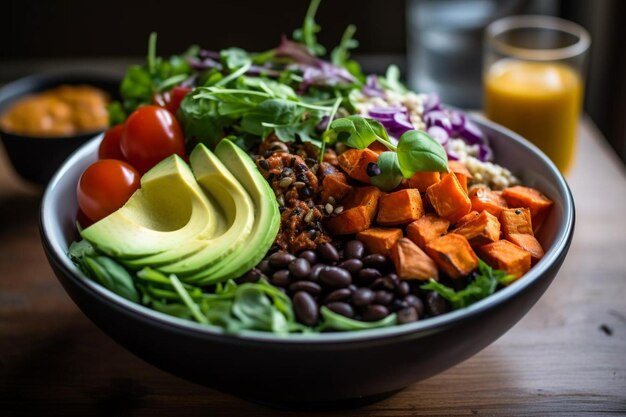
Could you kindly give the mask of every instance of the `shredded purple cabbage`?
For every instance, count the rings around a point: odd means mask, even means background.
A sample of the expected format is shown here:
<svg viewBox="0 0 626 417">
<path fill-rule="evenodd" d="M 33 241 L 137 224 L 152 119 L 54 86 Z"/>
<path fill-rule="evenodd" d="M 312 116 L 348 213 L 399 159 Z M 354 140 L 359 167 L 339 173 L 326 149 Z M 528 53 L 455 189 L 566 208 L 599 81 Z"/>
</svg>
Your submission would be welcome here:
<svg viewBox="0 0 626 417">
<path fill-rule="evenodd" d="M 369 116 L 381 123 L 389 135 L 397 139 L 404 133 L 407 131 L 414 130 L 415 128 L 410 121 L 408 111 L 404 106 L 399 106 L 395 107 L 376 107 L 369 110 Z"/>
<path fill-rule="evenodd" d="M 362 93 L 370 97 L 385 97 L 385 94 L 378 81 L 378 76 L 371 74 L 366 78 L 366 82 L 362 89 Z"/>
</svg>

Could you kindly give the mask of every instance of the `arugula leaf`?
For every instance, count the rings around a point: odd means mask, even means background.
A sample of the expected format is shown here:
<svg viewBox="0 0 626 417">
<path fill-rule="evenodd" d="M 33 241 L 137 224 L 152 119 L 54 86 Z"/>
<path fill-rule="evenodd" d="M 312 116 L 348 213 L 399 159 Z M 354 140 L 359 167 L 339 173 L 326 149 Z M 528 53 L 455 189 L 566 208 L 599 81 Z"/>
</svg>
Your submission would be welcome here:
<svg viewBox="0 0 626 417">
<path fill-rule="evenodd" d="M 271 132 L 272 128 L 265 124 L 286 125 L 298 123 L 304 111 L 298 104 L 290 100 L 278 99 L 270 99 L 264 101 L 253 110 L 245 114 L 241 120 L 241 127 L 242 131 L 260 136 L 265 137 Z"/>
<path fill-rule="evenodd" d="M 131 301 L 139 302 L 139 296 L 132 277 L 124 268 L 112 259 L 105 256 L 92 256 L 86 255 L 80 262 L 81 268 L 85 273 L 106 288 L 119 295 Z"/>
<path fill-rule="evenodd" d="M 456 291 L 432 279 L 428 283 L 421 286 L 420 289 L 427 290 L 436 291 L 451 304 L 454 309 L 466 307 L 494 293 L 498 285 L 507 285 L 514 277 L 507 275 L 505 271 L 493 269 L 483 261 L 479 259 L 479 266 L 478 273 L 473 281 L 460 291 Z"/>
<path fill-rule="evenodd" d="M 141 105 L 151 103 L 153 92 L 153 82 L 150 74 L 144 67 L 137 65 L 131 65 L 120 85 L 120 93 L 123 99 L 123 107 L 129 112 Z"/>
<path fill-rule="evenodd" d="M 388 327 L 396 324 L 396 314 L 394 313 L 380 320 L 372 322 L 366 322 L 354 320 L 343 316 L 336 313 L 324 306 L 322 306 L 320 312 L 323 319 L 322 323 L 318 328 L 319 331 L 330 329 L 340 331 L 348 331 L 372 329 L 377 328 Z"/>
<path fill-rule="evenodd" d="M 234 119 L 228 115 L 223 115 L 218 112 L 218 102 L 192 94 L 188 94 L 182 101 L 178 110 L 177 117 L 182 127 L 188 141 L 203 143 L 212 148 L 221 140 L 225 128 L 231 124 Z"/>
<path fill-rule="evenodd" d="M 402 182 L 402 173 L 398 161 L 398 153 L 390 151 L 385 151 L 379 155 L 377 164 L 381 170 L 381 174 L 371 177 L 372 184 L 384 191 L 390 191 L 396 188 Z"/>
<path fill-rule="evenodd" d="M 448 168 L 447 161 L 447 155 L 442 145 L 424 131 L 412 130 L 406 132 L 400 137 L 397 149 L 399 166 L 403 176 L 408 179 L 417 172 L 447 172 Z"/>
<path fill-rule="evenodd" d="M 233 47 L 220 51 L 220 58 L 225 67 L 231 71 L 233 71 L 239 68 L 252 63 L 252 61 L 249 55 L 244 49 L 238 48 Z"/>
<path fill-rule="evenodd" d="M 386 89 L 394 91 L 400 93 L 405 93 L 409 90 L 401 83 L 400 78 L 400 72 L 399 68 L 395 65 L 390 65 L 387 69 L 386 74 L 384 78 L 379 78 L 380 84 Z"/>
<path fill-rule="evenodd" d="M 306 46 L 310 53 L 317 56 L 321 56 L 325 54 L 326 50 L 322 45 L 318 43 L 316 35 L 322 28 L 315 22 L 315 16 L 318 8 L 322 0 L 311 0 L 303 24 L 302 28 L 296 29 L 293 33 L 293 39 L 302 43 Z"/>
<path fill-rule="evenodd" d="M 333 49 L 331 53 L 331 59 L 332 63 L 338 66 L 344 67 L 348 64 L 350 51 L 351 49 L 355 49 L 359 44 L 357 40 L 353 38 L 356 31 L 356 26 L 352 25 L 348 25 L 345 30 L 343 34 L 340 42 L 338 46 Z"/>
</svg>

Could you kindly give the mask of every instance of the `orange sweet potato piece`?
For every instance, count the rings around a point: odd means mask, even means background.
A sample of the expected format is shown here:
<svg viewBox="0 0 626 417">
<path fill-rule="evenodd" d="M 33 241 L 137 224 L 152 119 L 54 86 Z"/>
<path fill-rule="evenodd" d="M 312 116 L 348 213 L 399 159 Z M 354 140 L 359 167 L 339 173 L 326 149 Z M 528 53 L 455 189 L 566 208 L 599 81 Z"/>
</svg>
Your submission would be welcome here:
<svg viewBox="0 0 626 417">
<path fill-rule="evenodd" d="M 407 224 L 420 218 L 424 213 L 421 196 L 418 190 L 414 189 L 406 189 L 389 193 L 381 197 L 379 201 L 379 208 L 377 218 L 377 223 L 384 226 L 397 225 L 402 225 Z"/>
<path fill-rule="evenodd" d="M 322 189 L 321 198 L 322 202 L 326 203 L 331 195 L 336 201 L 340 201 L 354 188 L 348 184 L 347 178 L 344 173 L 337 172 L 332 174 L 325 176 L 322 184 Z"/>
<path fill-rule="evenodd" d="M 367 173 L 367 167 L 369 163 L 376 163 L 378 159 L 378 153 L 370 149 L 366 148 L 364 149 L 350 149 L 339 155 L 338 160 L 339 165 L 346 174 L 352 178 L 365 183 L 370 184 L 371 180 Z"/>
<path fill-rule="evenodd" d="M 493 268 L 504 270 L 509 274 L 519 278 L 529 270 L 531 265 L 531 254 L 512 243 L 506 240 L 500 240 L 486 245 L 479 248 L 479 252 L 483 260 Z"/>
<path fill-rule="evenodd" d="M 468 192 L 468 180 L 473 178 L 473 177 L 467 168 L 459 161 L 449 160 L 448 162 L 448 166 L 451 173 L 454 173 L 466 193 Z M 447 173 L 443 175 L 448 175 Z"/>
<path fill-rule="evenodd" d="M 373 227 L 357 233 L 356 238 L 362 242 L 369 253 L 380 253 L 385 255 L 389 255 L 389 250 L 395 242 L 403 237 L 402 229 L 398 228 L 383 228 Z"/>
<path fill-rule="evenodd" d="M 471 208 L 471 203 L 467 194 L 462 187 L 455 175 L 444 175 L 440 182 L 430 186 L 427 190 L 427 194 L 431 204 L 439 216 L 446 218 L 452 223 L 456 223 L 463 216 L 470 212 Z"/>
<path fill-rule="evenodd" d="M 397 273 L 400 279 L 405 280 L 421 280 L 438 279 L 438 269 L 436 264 L 425 252 L 409 239 L 405 238 L 401 238 L 391 247 L 390 254 L 391 259 L 394 264 Z"/>
<path fill-rule="evenodd" d="M 389 150 L 387 147 L 378 141 L 374 141 L 367 147 L 378 154 Z"/>
<path fill-rule="evenodd" d="M 468 241 L 472 247 L 476 247 L 499 240 L 500 234 L 500 223 L 496 217 L 487 211 L 482 211 L 479 215 L 461 225 L 451 232 L 464 236 Z"/>
<path fill-rule="evenodd" d="M 325 225 L 331 233 L 342 235 L 357 233 L 369 228 L 372 222 L 375 217 L 378 206 L 378 200 L 383 193 L 376 187 L 371 186 L 369 187 L 355 187 L 341 202 L 344 208 L 340 214 L 326 218 Z"/>
<path fill-rule="evenodd" d="M 474 251 L 465 237 L 454 233 L 447 234 L 435 239 L 426 244 L 426 252 L 447 275 L 454 279 L 457 279 L 469 275 L 472 271 L 478 267 L 478 259 Z"/>
<path fill-rule="evenodd" d="M 512 233 L 507 238 L 507 240 L 523 249 L 531 254 L 531 264 L 533 265 L 541 259 L 544 255 L 544 250 L 539 242 L 532 234 L 528 234 Z"/>
<path fill-rule="evenodd" d="M 533 235 L 532 223 L 530 211 L 528 208 L 512 208 L 502 210 L 500 214 L 500 219 L 501 227 L 504 237 L 509 240 L 509 236 L 512 234 L 524 234 Z"/>
<path fill-rule="evenodd" d="M 529 187 L 521 186 L 513 186 L 503 190 L 502 195 L 510 207 L 525 207 L 529 208 L 534 229 L 534 231 L 538 229 L 549 212 L 553 203 L 550 199 L 537 190 Z"/>
<path fill-rule="evenodd" d="M 422 249 L 425 249 L 427 243 L 434 239 L 446 234 L 450 224 L 449 221 L 434 214 L 427 214 L 408 225 L 406 229 L 406 236 Z"/>
<path fill-rule="evenodd" d="M 438 183 L 441 178 L 441 174 L 438 172 L 416 172 L 407 182 L 407 188 L 413 188 L 417 189 L 421 192 L 426 192 L 427 188 L 434 184 Z"/>
<path fill-rule="evenodd" d="M 487 186 L 477 186 L 470 189 L 469 196 L 472 206 L 472 210 L 480 212 L 485 210 L 497 217 L 499 217 L 501 210 L 508 208 L 507 202 L 498 192 L 490 190 Z"/>
<path fill-rule="evenodd" d="M 480 215 L 480 213 L 476 211 L 472 210 L 467 214 L 460 218 L 455 224 L 455 228 L 458 228 L 470 221 L 473 220 Z"/>
</svg>

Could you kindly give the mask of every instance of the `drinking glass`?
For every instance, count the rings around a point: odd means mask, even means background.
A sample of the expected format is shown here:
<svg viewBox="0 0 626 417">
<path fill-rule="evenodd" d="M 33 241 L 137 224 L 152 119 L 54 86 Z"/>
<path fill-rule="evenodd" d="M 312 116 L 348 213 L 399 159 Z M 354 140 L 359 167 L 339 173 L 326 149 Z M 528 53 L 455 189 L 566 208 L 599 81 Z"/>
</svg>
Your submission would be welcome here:
<svg viewBox="0 0 626 417">
<path fill-rule="evenodd" d="M 527 15 L 529 16 L 512 16 L 497 20 L 487 27 L 485 38 L 483 82 L 484 92 L 484 111 L 488 118 L 513 130 L 532 142 L 545 152 L 564 174 L 571 166 L 575 150 L 576 134 L 583 98 L 586 55 L 590 44 L 589 33 L 579 25 L 556 17 Z"/>
</svg>

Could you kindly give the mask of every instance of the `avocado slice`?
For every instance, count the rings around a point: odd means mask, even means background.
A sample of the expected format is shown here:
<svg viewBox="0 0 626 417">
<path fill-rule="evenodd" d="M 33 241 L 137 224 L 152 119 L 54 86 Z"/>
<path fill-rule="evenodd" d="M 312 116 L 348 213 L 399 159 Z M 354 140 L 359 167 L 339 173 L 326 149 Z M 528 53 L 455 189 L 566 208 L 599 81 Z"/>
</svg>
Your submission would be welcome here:
<svg viewBox="0 0 626 417">
<path fill-rule="evenodd" d="M 241 149 L 231 141 L 224 138 L 216 147 L 215 154 L 243 186 L 251 197 L 255 207 L 255 219 L 252 231 L 245 243 L 239 246 L 219 262 L 208 268 L 204 268 L 197 273 L 184 277 L 185 281 L 205 285 L 224 281 L 232 278 L 236 278 L 242 275 L 261 261 L 273 243 L 278 232 L 280 224 L 280 213 L 274 193 L 270 186 L 258 170 L 251 158 Z"/>
<path fill-rule="evenodd" d="M 140 262 L 132 261 L 133 266 L 151 266 L 165 273 L 175 273 L 184 280 L 184 276 L 217 263 L 238 248 L 245 245 L 250 236 L 255 218 L 255 206 L 249 194 L 222 162 L 202 144 L 198 144 L 190 156 L 190 164 L 198 183 L 210 195 L 216 200 L 225 214 L 225 231 L 221 234 L 205 240 L 193 240 L 167 252 L 142 259 Z"/>
<path fill-rule="evenodd" d="M 173 155 L 161 161 L 141 178 L 141 188 L 134 193 L 123 207 L 82 231 L 80 235 L 101 251 L 115 258 L 134 258 L 157 254 L 177 247 L 191 240 L 212 237 L 224 221 L 221 214 L 216 210 L 214 202 L 202 191 L 188 165 L 178 155 Z"/>
</svg>

